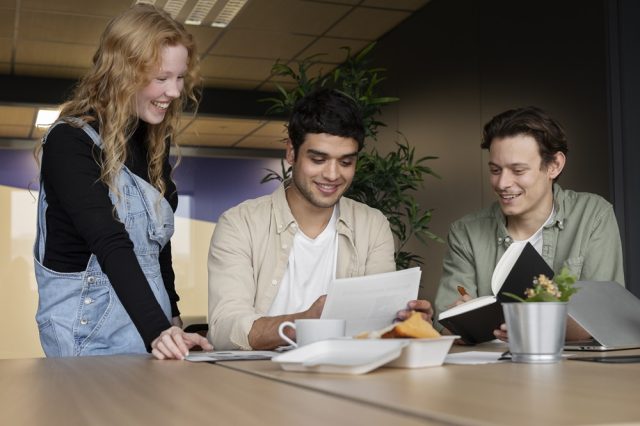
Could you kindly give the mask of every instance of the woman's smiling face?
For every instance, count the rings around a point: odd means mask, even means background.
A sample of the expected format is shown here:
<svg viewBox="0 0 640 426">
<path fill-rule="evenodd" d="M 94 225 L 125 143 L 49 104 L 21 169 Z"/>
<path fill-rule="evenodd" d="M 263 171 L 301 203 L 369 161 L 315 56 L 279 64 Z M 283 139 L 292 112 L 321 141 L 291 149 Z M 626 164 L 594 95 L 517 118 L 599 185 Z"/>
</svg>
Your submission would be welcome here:
<svg viewBox="0 0 640 426">
<path fill-rule="evenodd" d="M 174 46 L 165 46 L 162 51 L 160 68 L 152 75 L 149 83 L 138 92 L 136 99 L 137 112 L 138 118 L 147 123 L 152 124 L 158 124 L 162 122 L 169 106 L 172 101 L 179 98 L 184 85 L 184 75 L 187 71 L 188 55 L 187 49 L 183 45 L 179 44 Z"/>
</svg>

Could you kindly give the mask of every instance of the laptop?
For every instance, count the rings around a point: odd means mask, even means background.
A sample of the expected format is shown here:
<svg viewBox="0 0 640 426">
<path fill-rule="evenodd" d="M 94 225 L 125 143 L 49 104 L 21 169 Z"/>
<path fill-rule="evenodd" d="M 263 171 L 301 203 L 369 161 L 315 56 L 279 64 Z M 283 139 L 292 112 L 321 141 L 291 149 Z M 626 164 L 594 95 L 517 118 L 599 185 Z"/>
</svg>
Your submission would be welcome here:
<svg viewBox="0 0 640 426">
<path fill-rule="evenodd" d="M 568 308 L 570 316 L 592 336 L 592 341 L 566 342 L 565 350 L 600 351 L 640 348 L 640 300 L 621 285 L 615 282 L 580 281 L 574 284 L 580 290 L 571 297 Z"/>
</svg>

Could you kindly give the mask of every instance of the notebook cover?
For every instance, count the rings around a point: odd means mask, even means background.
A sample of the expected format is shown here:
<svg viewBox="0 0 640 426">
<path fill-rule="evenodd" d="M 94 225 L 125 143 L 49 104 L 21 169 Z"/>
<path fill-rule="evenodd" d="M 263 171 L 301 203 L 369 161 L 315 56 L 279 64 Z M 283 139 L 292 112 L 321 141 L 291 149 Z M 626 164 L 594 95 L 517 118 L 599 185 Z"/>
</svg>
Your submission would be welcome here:
<svg viewBox="0 0 640 426">
<path fill-rule="evenodd" d="M 453 333 L 459 335 L 466 343 L 473 344 L 494 340 L 493 330 L 497 329 L 504 321 L 504 317 L 501 302 L 516 302 L 516 300 L 504 295 L 504 291 L 524 298 L 525 289 L 533 287 L 533 279 L 542 273 L 550 278 L 554 277 L 554 272 L 530 243 L 527 243 L 508 275 L 503 285 L 497 295 L 497 302 L 438 321 Z"/>
</svg>

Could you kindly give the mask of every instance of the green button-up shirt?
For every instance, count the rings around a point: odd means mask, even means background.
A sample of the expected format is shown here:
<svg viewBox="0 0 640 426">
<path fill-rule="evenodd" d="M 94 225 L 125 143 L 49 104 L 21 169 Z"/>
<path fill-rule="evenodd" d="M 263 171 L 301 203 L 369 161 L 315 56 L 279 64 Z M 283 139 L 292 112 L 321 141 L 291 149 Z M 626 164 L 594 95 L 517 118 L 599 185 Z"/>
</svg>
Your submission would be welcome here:
<svg viewBox="0 0 640 426">
<path fill-rule="evenodd" d="M 555 215 L 543 229 L 543 239 L 542 256 L 550 267 L 558 273 L 565 264 L 580 280 L 603 281 L 615 281 L 624 285 L 622 248 L 617 224 L 612 205 L 598 195 L 564 190 L 557 183 L 553 186 Z M 443 271 L 435 302 L 437 313 L 444 311 L 459 298 L 456 286 L 462 285 L 472 297 L 492 295 L 491 280 L 496 265 L 512 241 L 507 231 L 505 217 L 497 202 L 485 209 L 468 215 L 453 223 L 448 234 L 448 249 L 443 262 Z"/>
</svg>

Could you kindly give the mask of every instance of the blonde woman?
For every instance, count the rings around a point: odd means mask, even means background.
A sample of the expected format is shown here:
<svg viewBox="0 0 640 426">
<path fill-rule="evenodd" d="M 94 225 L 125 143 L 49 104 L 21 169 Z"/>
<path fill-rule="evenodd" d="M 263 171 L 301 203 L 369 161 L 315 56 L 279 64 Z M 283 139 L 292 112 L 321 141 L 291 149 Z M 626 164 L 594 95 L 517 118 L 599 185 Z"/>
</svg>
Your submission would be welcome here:
<svg viewBox="0 0 640 426">
<path fill-rule="evenodd" d="M 170 177 L 169 146 L 174 139 L 180 114 L 187 101 L 197 104 L 198 60 L 193 37 L 166 13 L 148 5 L 135 5 L 109 23 L 103 34 L 90 71 L 79 83 L 71 99 L 62 106 L 61 119 L 51 127 L 41 146 L 41 182 L 38 211 L 38 229 L 34 252 L 39 295 L 37 319 L 42 347 L 47 356 L 73 356 L 151 352 L 158 359 L 182 359 L 194 345 L 213 348 L 201 335 L 183 332 L 175 293 L 170 240 L 173 230 L 173 215 L 177 205 L 176 188 Z"/>
</svg>

